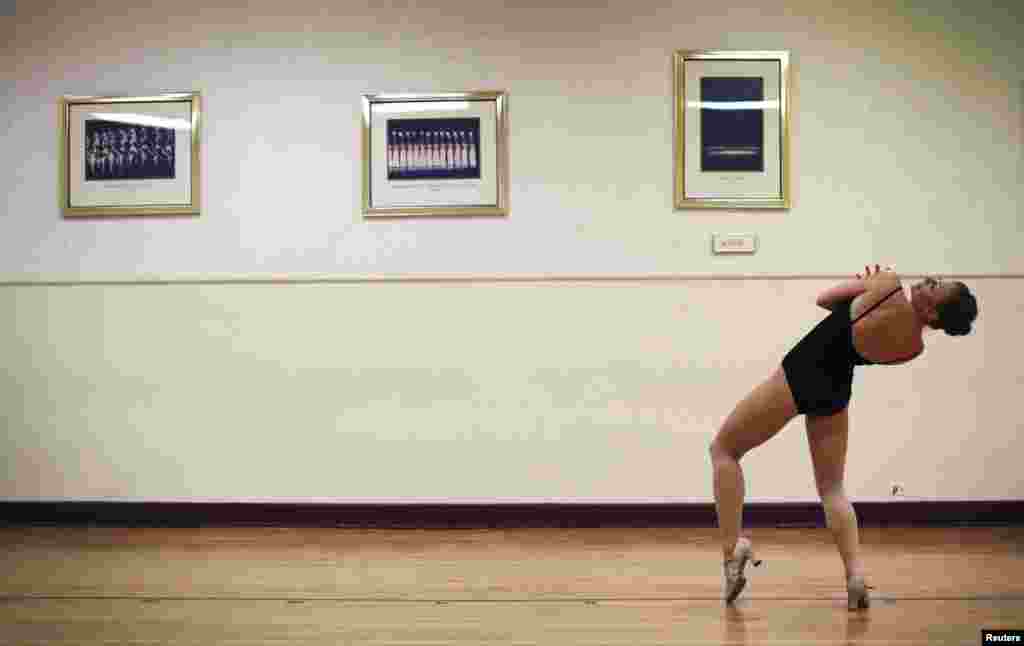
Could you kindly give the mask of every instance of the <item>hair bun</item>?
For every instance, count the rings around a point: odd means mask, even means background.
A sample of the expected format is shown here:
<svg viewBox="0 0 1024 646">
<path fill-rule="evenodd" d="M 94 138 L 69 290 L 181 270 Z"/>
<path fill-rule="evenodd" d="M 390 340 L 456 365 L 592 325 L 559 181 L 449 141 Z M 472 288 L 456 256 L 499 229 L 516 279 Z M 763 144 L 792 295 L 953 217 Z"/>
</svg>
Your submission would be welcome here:
<svg viewBox="0 0 1024 646">
<path fill-rule="evenodd" d="M 948 335 L 953 336 L 962 336 L 966 335 L 970 333 L 972 327 L 970 323 L 965 323 L 967 324 L 961 326 L 951 325 L 945 328 L 944 330 Z"/>
</svg>

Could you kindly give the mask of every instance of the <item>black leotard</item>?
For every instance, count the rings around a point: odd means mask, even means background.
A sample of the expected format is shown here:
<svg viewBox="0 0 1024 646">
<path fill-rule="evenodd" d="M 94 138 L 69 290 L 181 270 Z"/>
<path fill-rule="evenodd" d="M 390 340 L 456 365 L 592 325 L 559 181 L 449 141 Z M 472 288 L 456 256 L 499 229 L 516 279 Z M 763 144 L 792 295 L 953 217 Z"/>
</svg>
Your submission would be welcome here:
<svg viewBox="0 0 1024 646">
<path fill-rule="evenodd" d="M 854 367 L 858 365 L 871 365 L 875 363 L 860 356 L 853 344 L 852 326 L 903 287 L 898 287 L 854 320 L 850 322 L 852 298 L 837 304 L 829 315 L 804 337 L 783 359 L 782 366 L 800 414 L 811 416 L 828 416 L 839 412 L 847 406 L 851 397 Z"/>
</svg>

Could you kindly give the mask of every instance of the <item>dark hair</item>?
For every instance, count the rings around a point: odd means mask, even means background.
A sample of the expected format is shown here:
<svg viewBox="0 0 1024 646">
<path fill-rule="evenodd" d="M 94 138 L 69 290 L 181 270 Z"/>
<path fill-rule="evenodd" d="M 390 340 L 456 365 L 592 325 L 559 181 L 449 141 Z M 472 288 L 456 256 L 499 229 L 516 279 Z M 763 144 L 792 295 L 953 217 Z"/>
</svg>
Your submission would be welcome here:
<svg viewBox="0 0 1024 646">
<path fill-rule="evenodd" d="M 951 297 L 945 301 L 936 305 L 937 320 L 934 326 L 952 336 L 960 336 L 968 334 L 971 330 L 972 324 L 978 314 L 977 301 L 966 285 L 961 282 L 954 282 L 957 288 Z"/>
</svg>

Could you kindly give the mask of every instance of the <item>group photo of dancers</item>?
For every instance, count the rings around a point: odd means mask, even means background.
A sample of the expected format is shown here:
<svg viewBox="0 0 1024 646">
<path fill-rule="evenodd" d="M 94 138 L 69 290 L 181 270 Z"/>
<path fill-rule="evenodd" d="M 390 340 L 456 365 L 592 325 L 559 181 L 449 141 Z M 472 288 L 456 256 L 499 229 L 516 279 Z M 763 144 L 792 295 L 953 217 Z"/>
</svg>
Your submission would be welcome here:
<svg viewBox="0 0 1024 646">
<path fill-rule="evenodd" d="M 133 180 L 175 179 L 175 129 L 98 120 L 86 120 L 85 125 L 85 181 L 115 180 Z"/>
</svg>

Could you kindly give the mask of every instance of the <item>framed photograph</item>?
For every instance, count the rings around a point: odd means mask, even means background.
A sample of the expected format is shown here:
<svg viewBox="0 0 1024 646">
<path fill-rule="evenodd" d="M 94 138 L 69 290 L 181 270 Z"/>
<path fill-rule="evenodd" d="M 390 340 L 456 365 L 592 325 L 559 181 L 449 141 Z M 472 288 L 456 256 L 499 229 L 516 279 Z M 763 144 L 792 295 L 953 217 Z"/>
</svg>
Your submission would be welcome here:
<svg viewBox="0 0 1024 646">
<path fill-rule="evenodd" d="M 739 51 L 681 50 L 674 53 L 674 120 L 675 208 L 790 208 L 789 173 L 789 53 L 785 51 Z"/>
<path fill-rule="evenodd" d="M 199 93 L 176 93 L 150 96 L 63 97 L 60 101 L 60 201 L 64 217 L 101 216 L 199 215 L 200 210 L 200 158 L 199 133 L 201 109 Z"/>
<path fill-rule="evenodd" d="M 362 96 L 363 166 L 363 212 L 368 217 L 456 216 L 506 215 L 508 211 L 508 143 L 507 130 L 508 100 L 505 92 L 469 92 L 444 94 L 370 94 Z"/>
</svg>

